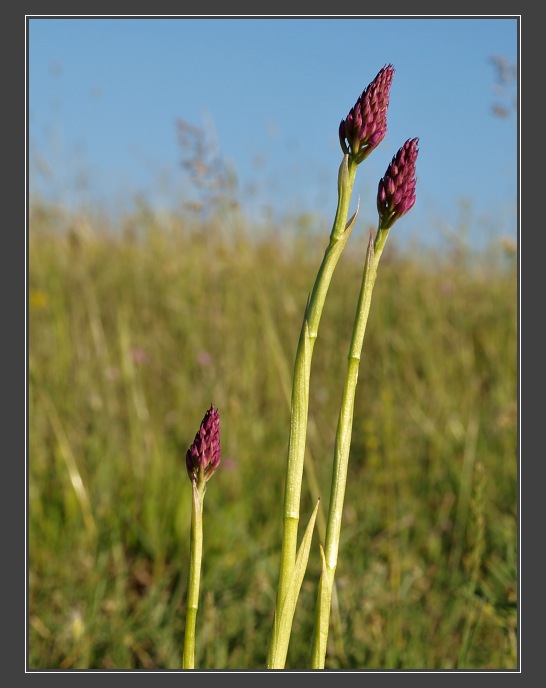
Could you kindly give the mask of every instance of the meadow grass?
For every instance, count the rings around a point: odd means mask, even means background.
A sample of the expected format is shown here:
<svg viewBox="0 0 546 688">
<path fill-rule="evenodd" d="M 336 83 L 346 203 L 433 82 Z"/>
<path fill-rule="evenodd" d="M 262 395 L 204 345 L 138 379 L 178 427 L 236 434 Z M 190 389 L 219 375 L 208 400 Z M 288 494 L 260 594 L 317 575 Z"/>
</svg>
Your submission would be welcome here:
<svg viewBox="0 0 546 688">
<path fill-rule="evenodd" d="M 182 217 L 160 217 L 143 208 L 112 229 L 101 218 L 36 204 L 30 214 L 29 252 L 28 661 L 30 669 L 180 669 L 183 643 L 188 569 L 191 492 L 184 457 L 205 410 L 213 403 L 220 410 L 222 459 L 203 506 L 205 537 L 195 653 L 197 669 L 264 669 L 275 604 L 281 537 L 283 486 L 290 416 L 289 398 L 293 364 L 303 310 L 327 242 L 327 235 L 285 235 L 278 226 L 254 235 L 242 220 L 196 222 Z M 325 669 L 515 669 L 517 665 L 517 283 L 515 255 L 492 248 L 478 259 L 460 247 L 430 253 L 398 249 L 395 227 L 380 266 L 360 367 L 334 602 Z M 303 528 L 319 496 L 321 505 L 308 566 L 295 616 L 286 669 L 309 667 L 317 588 L 337 419 L 368 233 L 357 227 L 333 277 L 314 354 L 302 504 Z"/>
</svg>

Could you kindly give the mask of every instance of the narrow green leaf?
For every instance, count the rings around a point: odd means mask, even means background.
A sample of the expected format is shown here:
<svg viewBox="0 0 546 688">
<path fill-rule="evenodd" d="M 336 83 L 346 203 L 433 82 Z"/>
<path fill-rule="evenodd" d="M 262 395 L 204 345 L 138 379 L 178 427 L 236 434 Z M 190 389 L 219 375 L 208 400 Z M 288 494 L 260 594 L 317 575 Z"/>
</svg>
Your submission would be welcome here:
<svg viewBox="0 0 546 688">
<path fill-rule="evenodd" d="M 270 668 L 277 669 L 284 668 L 295 610 L 299 594 L 307 566 L 315 521 L 320 503 L 319 498 L 311 516 L 298 551 L 292 578 L 287 590 L 286 596 L 283 602 L 282 609 L 276 628 L 277 636 Z"/>
<path fill-rule="evenodd" d="M 357 207 L 354 213 L 347 223 L 345 229 L 345 233 L 351 233 L 354 227 L 359 211 L 360 202 L 360 198 L 359 196 L 357 203 Z"/>
</svg>

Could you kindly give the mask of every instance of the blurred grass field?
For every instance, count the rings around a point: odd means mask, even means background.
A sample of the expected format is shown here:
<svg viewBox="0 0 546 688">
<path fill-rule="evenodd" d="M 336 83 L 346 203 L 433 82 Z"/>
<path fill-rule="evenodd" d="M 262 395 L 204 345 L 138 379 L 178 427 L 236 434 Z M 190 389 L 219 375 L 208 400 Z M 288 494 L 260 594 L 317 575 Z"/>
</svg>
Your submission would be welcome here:
<svg viewBox="0 0 546 688">
<path fill-rule="evenodd" d="M 292 368 L 305 303 L 329 237 L 306 232 L 284 237 L 279 227 L 255 236 L 240 220 L 195 222 L 179 217 L 159 217 L 142 207 L 113 230 L 99 217 L 76 215 L 39 203 L 31 208 L 29 242 L 29 367 L 28 554 L 29 669 L 178 669 L 181 665 L 188 566 L 191 493 L 184 456 L 211 402 L 220 410 L 222 463 L 208 487 L 204 507 L 204 552 L 195 665 L 201 669 L 264 669 L 276 597 Z M 329 669 L 517 669 L 517 265 L 509 246 L 492 245 L 478 260 L 464 246 L 420 253 L 398 248 L 395 226 L 380 265 L 361 362 L 333 613 L 326 664 Z M 332 280 L 315 349 L 311 379 L 308 448 L 303 494 L 301 531 L 319 494 L 323 511 L 327 508 L 335 432 L 366 241 L 365 231 L 357 226 Z M 325 524 L 321 515 L 296 613 L 286 668 L 308 668 L 320 563 L 319 537 Z"/>
</svg>

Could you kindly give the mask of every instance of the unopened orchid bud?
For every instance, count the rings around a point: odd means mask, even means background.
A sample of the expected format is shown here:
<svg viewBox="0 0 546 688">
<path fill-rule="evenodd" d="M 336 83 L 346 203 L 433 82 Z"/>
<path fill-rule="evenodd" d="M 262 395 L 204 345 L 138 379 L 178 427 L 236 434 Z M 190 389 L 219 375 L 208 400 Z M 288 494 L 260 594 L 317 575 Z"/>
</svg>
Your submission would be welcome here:
<svg viewBox="0 0 546 688">
<path fill-rule="evenodd" d="M 192 482 L 196 482 L 203 478 L 205 482 L 210 479 L 220 463 L 220 429 L 219 412 L 212 404 L 207 411 L 202 421 L 198 432 L 196 433 L 194 441 L 187 451 L 186 458 L 186 464 L 189 477 Z"/>
<path fill-rule="evenodd" d="M 358 165 L 379 145 L 385 136 L 387 131 L 387 111 L 389 103 L 390 89 L 395 70 L 393 66 L 389 64 L 381 69 L 375 78 L 362 93 L 346 118 L 341 123 L 339 129 L 340 144 L 345 154 L 349 154 Z"/>
<path fill-rule="evenodd" d="M 393 158 L 387 169 L 384 177 L 379 181 L 377 199 L 377 206 L 381 229 L 389 229 L 395 222 L 412 208 L 416 200 L 415 187 L 416 189 L 415 166 L 418 153 L 418 137 L 406 141 Z"/>
</svg>

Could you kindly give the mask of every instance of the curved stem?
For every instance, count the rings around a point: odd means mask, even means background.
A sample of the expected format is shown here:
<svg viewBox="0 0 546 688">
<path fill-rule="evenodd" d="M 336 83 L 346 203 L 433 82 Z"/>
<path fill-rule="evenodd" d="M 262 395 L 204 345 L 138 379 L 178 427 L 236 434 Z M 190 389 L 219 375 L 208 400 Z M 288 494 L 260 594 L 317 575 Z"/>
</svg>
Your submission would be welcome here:
<svg viewBox="0 0 546 688">
<path fill-rule="evenodd" d="M 311 362 L 323 307 L 332 276 L 342 251 L 348 240 L 356 219 L 356 213 L 347 225 L 347 218 L 356 174 L 357 164 L 346 154 L 341 164 L 338 177 L 338 204 L 329 242 L 305 310 L 295 361 L 291 403 L 291 416 L 283 511 L 283 531 L 280 570 L 275 616 L 268 656 L 268 668 L 284 668 L 285 655 L 279 661 L 280 666 L 272 666 L 272 658 L 280 656 L 275 647 L 279 641 L 279 628 L 278 623 L 288 588 L 292 579 L 296 559 L 302 478 L 306 440 Z M 286 647 L 289 643 L 283 642 Z"/>
</svg>

